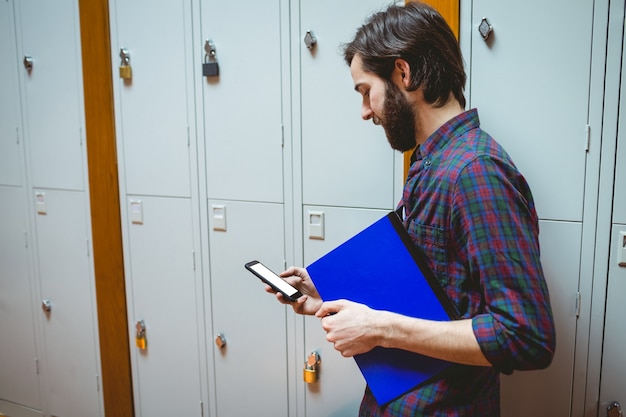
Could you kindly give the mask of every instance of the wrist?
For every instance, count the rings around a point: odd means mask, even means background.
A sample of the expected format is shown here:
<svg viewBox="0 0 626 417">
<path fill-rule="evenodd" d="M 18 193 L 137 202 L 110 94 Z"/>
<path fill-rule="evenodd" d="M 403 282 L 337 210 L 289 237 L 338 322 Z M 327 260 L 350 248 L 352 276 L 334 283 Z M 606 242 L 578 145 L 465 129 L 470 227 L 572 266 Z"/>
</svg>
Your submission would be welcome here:
<svg viewBox="0 0 626 417">
<path fill-rule="evenodd" d="M 376 332 L 376 345 L 387 348 L 393 347 L 393 340 L 396 329 L 395 324 L 396 314 L 386 311 L 380 311 L 377 317 L 376 323 L 374 327 Z"/>
</svg>

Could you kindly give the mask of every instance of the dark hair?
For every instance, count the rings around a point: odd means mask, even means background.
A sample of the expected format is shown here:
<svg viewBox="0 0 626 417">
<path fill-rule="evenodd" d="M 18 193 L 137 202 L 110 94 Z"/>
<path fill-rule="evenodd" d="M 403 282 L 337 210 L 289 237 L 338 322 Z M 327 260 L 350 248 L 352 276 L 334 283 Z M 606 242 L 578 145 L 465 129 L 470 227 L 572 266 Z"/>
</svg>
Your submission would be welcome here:
<svg viewBox="0 0 626 417">
<path fill-rule="evenodd" d="M 425 101 L 438 107 L 448 103 L 450 91 L 462 107 L 466 106 L 463 92 L 466 80 L 462 57 L 458 42 L 449 26 L 437 11 L 424 3 L 414 2 L 403 6 L 391 5 L 386 10 L 373 14 L 357 31 L 354 40 L 344 46 L 344 59 L 349 66 L 356 53 L 362 58 L 364 70 L 371 72 L 386 80 L 390 80 L 396 59 L 401 58 L 409 63 L 411 71 L 410 86 L 406 89 L 413 92 L 423 85 Z"/>
</svg>

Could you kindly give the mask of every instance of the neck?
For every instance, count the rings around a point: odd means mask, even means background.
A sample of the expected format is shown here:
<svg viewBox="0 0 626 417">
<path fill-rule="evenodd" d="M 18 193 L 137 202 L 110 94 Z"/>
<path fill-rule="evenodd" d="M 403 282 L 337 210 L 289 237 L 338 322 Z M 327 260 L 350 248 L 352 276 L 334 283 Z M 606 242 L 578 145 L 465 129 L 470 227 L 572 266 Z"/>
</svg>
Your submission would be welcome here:
<svg viewBox="0 0 626 417">
<path fill-rule="evenodd" d="M 418 119 L 416 122 L 418 124 L 416 132 L 417 130 L 416 144 L 423 144 L 432 134 L 444 124 L 464 111 L 457 100 L 452 96 L 448 102 L 442 107 L 435 107 L 432 105 L 422 101 L 417 111 Z"/>
</svg>

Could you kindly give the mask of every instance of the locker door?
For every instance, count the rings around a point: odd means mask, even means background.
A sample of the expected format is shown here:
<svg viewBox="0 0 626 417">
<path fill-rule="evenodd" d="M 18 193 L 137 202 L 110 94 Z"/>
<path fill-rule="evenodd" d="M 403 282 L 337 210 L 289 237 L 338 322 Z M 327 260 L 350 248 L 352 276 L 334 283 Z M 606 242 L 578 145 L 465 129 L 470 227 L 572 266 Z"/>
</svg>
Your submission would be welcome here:
<svg viewBox="0 0 626 417">
<path fill-rule="evenodd" d="M 283 202 L 283 136 L 282 99 L 290 87 L 287 81 L 288 74 L 283 70 L 285 59 L 281 46 L 287 25 L 281 21 L 281 0 L 227 2 L 214 0 L 201 0 L 201 21 L 203 41 L 210 40 L 214 42 L 219 71 L 219 77 L 203 77 L 202 86 L 207 190 L 209 198 L 272 202 Z M 205 50 L 198 49 L 193 54 L 205 57 Z"/>
<path fill-rule="evenodd" d="M 35 359 L 37 356 L 35 334 L 35 321 L 33 305 L 37 300 L 32 297 L 26 237 L 27 221 L 26 197 L 23 189 L 0 186 L 0 242 L 0 263 L 2 271 L 0 275 L 0 328 L 2 332 L 0 339 L 0 361 L 2 368 L 0 375 L 0 398 L 35 409 L 41 409 L 39 386 Z"/>
<path fill-rule="evenodd" d="M 209 200 L 211 300 L 212 331 L 207 332 L 215 338 L 221 333 L 227 343 L 221 348 L 214 345 L 214 379 L 216 401 L 213 407 L 217 416 L 288 416 L 288 382 L 287 365 L 289 358 L 287 347 L 287 314 L 294 314 L 288 308 L 278 303 L 274 297 L 264 292 L 263 285 L 258 279 L 244 268 L 245 263 L 252 260 L 259 260 L 277 273 L 284 269 L 284 247 L 283 206 L 280 204 Z"/>
<path fill-rule="evenodd" d="M 84 190 L 83 151 L 82 74 L 79 21 L 77 0 L 65 0 L 54 2 L 39 0 L 16 1 L 19 51 L 18 56 L 20 60 L 25 56 L 31 56 L 33 63 L 32 70 L 27 71 L 20 61 L 19 67 L 24 87 L 24 116 L 27 142 L 29 146 L 31 180 L 34 187 Z M 45 16 L 34 24 L 33 16 Z"/>
<path fill-rule="evenodd" d="M 112 54 L 114 85 L 117 100 L 118 140 L 119 164 L 123 165 L 125 186 L 127 194 L 140 194 L 187 197 L 191 195 L 192 174 L 190 170 L 191 155 L 195 146 L 193 111 L 193 70 L 190 59 L 191 29 L 191 1 L 161 2 L 152 4 L 137 0 L 124 1 L 112 1 L 110 8 L 112 27 Z M 129 55 L 132 78 L 127 80 L 119 78 L 120 48 L 126 49 Z"/>
<path fill-rule="evenodd" d="M 68 417 L 98 417 L 103 415 L 99 386 L 99 356 L 92 267 L 90 257 L 88 203 L 84 192 L 47 190 L 39 200 L 44 203 L 46 214 L 36 214 L 37 251 L 39 260 L 39 273 L 42 299 L 50 301 L 50 310 L 47 314 L 41 309 L 45 342 L 45 360 L 43 364 L 46 402 L 44 406 L 46 414 Z"/>
<path fill-rule="evenodd" d="M 590 0 L 574 2 L 564 0 L 545 2 L 536 0 L 520 3 L 506 3 L 489 0 L 472 0 L 471 57 L 464 57 L 470 66 L 471 87 L 470 106 L 478 108 L 482 127 L 504 146 L 528 181 L 534 195 L 540 220 L 542 261 L 550 293 L 558 340 L 556 353 L 550 369 L 536 372 L 516 372 L 510 377 L 502 377 L 502 414 L 513 416 L 540 415 L 563 415 L 571 410 L 577 317 L 575 300 L 579 288 L 583 222 L 583 210 L 586 158 L 586 129 L 589 104 L 590 65 L 594 3 Z M 478 29 L 484 16 L 494 30 L 486 41 Z M 567 19 L 562 18 L 566 10 Z"/>
<path fill-rule="evenodd" d="M 198 302 L 196 297 L 201 291 L 194 260 L 194 235 L 192 219 L 192 203 L 190 199 L 139 196 L 129 196 L 127 211 L 133 216 L 128 221 L 128 281 L 127 292 L 131 295 L 129 315 L 131 350 L 133 366 L 136 415 L 142 417 L 178 415 L 183 416 L 195 416 L 201 413 L 201 392 L 200 345 L 201 325 L 198 319 Z M 135 344 L 135 323 L 142 320 L 146 325 L 146 349 L 140 349 Z"/>
<path fill-rule="evenodd" d="M 626 317 L 626 306 L 623 300 L 626 293 L 626 267 L 620 265 L 618 258 L 626 249 L 624 238 L 626 234 L 626 219 L 622 219 L 619 223 L 614 223 L 612 229 L 610 247 L 609 270 L 605 319 L 604 340 L 602 354 L 602 360 L 599 411 L 598 416 L 605 416 L 607 408 L 615 401 L 621 404 L 622 410 L 626 411 L 626 365 L 624 361 L 624 347 L 626 343 L 626 333 L 624 329 L 624 317 Z M 622 213 L 626 208 L 622 207 Z"/>
<path fill-rule="evenodd" d="M 20 137 L 22 133 L 17 129 L 20 125 L 20 108 L 18 104 L 20 100 L 18 86 L 18 65 L 21 61 L 18 57 L 15 47 L 15 28 L 13 14 L 13 2 L 5 2 L 0 5 L 0 58 L 0 89 L 3 93 L 0 97 L 0 184 L 11 185 L 21 185 L 22 181 L 21 177 L 23 162 L 21 148 L 23 141 Z"/>
<path fill-rule="evenodd" d="M 471 89 L 470 106 L 478 108 L 483 128 L 505 147 L 529 182 L 536 201 L 538 213 L 541 218 L 575 221 L 582 221 L 586 153 L 585 146 L 587 117 L 589 102 L 590 63 L 593 15 L 593 0 L 571 2 L 567 0 L 549 1 L 533 0 L 524 2 L 508 3 L 495 0 L 473 0 L 471 36 L 471 57 L 465 57 L 471 68 Z M 486 42 L 477 31 L 483 17 L 487 18 L 494 30 Z"/>
<path fill-rule="evenodd" d="M 615 400 L 621 404 L 622 410 L 626 412 L 626 364 L 624 360 L 624 346 L 626 346 L 626 333 L 624 323 L 626 315 L 626 305 L 623 300 L 626 295 L 626 265 L 619 263 L 626 262 L 626 209 L 626 198 L 624 191 L 626 187 L 626 125 L 623 121 L 626 108 L 624 101 L 620 100 L 619 109 L 615 175 L 613 202 L 613 212 L 611 235 L 609 249 L 608 281 L 606 295 L 604 338 L 602 358 L 599 411 L 598 416 L 606 416 L 606 410 Z M 622 58 L 621 76 L 621 98 L 626 92 L 626 83 L 624 78 L 626 71 Z M 620 9 L 622 23 L 624 10 Z"/>
<path fill-rule="evenodd" d="M 394 156 L 381 127 L 361 120 L 361 98 L 353 89 L 353 83 L 348 67 L 344 62 L 340 48 L 341 44 L 352 40 L 357 29 L 371 13 L 386 6 L 389 2 L 377 0 L 359 1 L 306 0 L 300 2 L 300 24 L 295 35 L 299 46 L 302 153 L 302 191 L 304 204 L 317 204 L 338 206 L 383 208 L 393 206 L 393 180 Z M 311 49 L 306 48 L 303 39 L 310 29 L 314 34 L 318 43 Z"/>
<path fill-rule="evenodd" d="M 364 392 L 365 382 L 355 361 L 351 358 L 345 358 L 334 349 L 333 345 L 326 341 L 326 335 L 321 326 L 318 318 L 311 317 L 305 317 L 305 350 L 302 360 L 304 361 L 306 354 L 315 351 L 319 353 L 322 360 L 318 383 L 306 385 L 306 417 L 321 417 L 330 416 L 341 417 L 356 416 Z M 324 212 L 324 220 L 325 240 L 308 239 L 305 226 L 304 246 L 306 266 L 311 263 L 388 213 L 388 210 L 372 210 L 331 207 L 305 206 L 303 215 L 306 224 L 312 212 Z"/>
</svg>

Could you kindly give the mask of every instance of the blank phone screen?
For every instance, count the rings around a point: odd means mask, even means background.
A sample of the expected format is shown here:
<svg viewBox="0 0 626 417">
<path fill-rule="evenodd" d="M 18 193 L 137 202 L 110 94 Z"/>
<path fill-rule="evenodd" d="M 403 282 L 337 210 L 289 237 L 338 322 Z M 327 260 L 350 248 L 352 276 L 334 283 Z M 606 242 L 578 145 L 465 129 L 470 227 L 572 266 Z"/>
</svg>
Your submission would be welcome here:
<svg viewBox="0 0 626 417">
<path fill-rule="evenodd" d="M 262 276 L 280 290 L 289 296 L 293 296 L 298 290 L 289 284 L 277 275 L 272 271 L 260 263 L 255 263 L 249 267 Z"/>
</svg>

